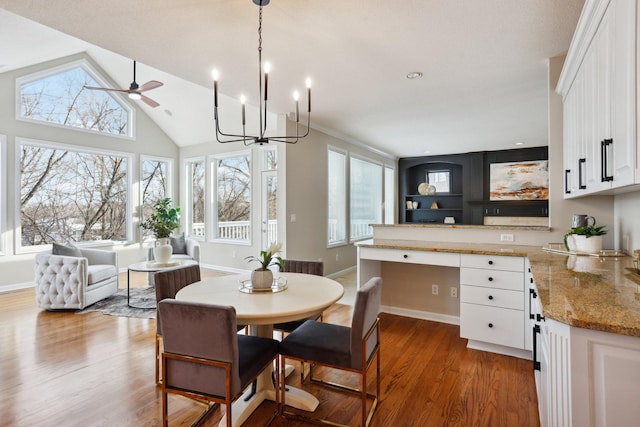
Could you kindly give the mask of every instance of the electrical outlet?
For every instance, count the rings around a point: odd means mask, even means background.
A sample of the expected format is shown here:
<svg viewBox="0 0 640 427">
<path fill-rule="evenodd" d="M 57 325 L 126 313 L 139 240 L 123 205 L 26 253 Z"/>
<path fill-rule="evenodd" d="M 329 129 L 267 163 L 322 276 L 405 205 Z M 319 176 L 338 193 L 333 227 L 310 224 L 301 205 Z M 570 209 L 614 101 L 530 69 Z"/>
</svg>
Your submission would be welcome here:
<svg viewBox="0 0 640 427">
<path fill-rule="evenodd" d="M 501 234 L 500 236 L 500 240 L 504 242 L 513 242 L 514 240 L 514 235 L 512 234 Z"/>
<path fill-rule="evenodd" d="M 450 287 L 450 296 L 453 298 L 457 298 L 458 292 L 456 287 Z"/>
<path fill-rule="evenodd" d="M 438 295 L 439 293 L 439 285 L 435 284 L 433 284 L 432 287 L 432 294 L 434 295 Z"/>
</svg>

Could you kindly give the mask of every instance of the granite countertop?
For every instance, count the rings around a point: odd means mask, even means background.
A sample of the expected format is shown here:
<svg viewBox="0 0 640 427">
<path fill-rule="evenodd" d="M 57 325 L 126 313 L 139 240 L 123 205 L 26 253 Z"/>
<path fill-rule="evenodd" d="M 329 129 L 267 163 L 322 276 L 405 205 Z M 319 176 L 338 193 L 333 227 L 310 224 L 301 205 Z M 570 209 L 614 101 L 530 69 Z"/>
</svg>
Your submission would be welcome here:
<svg viewBox="0 0 640 427">
<path fill-rule="evenodd" d="M 551 227 L 545 226 L 531 226 L 509 225 L 488 225 L 456 224 L 430 223 L 406 223 L 404 224 L 371 224 L 372 227 L 377 228 L 421 228 L 470 229 L 488 229 L 499 230 L 544 231 L 551 231 Z"/>
<path fill-rule="evenodd" d="M 569 255 L 547 252 L 535 246 L 432 242 L 401 240 L 382 240 L 376 239 L 357 243 L 361 247 L 368 247 L 407 250 L 422 250 L 426 251 L 528 257 L 545 317 L 576 327 L 613 333 L 640 337 L 640 275 L 633 270 L 633 260 L 630 256 L 610 257 L 600 257 Z"/>
</svg>

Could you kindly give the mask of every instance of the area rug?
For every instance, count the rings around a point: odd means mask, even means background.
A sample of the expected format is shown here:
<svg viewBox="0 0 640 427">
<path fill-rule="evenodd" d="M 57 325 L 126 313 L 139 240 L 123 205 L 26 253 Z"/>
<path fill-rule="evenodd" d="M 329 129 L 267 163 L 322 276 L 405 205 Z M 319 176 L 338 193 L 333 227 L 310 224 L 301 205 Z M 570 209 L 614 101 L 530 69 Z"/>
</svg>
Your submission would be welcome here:
<svg viewBox="0 0 640 427">
<path fill-rule="evenodd" d="M 76 312 L 76 314 L 83 314 L 91 312 L 100 312 L 115 316 L 142 318 L 156 318 L 156 303 L 155 288 L 150 286 L 143 288 L 130 288 L 130 302 L 134 307 L 127 306 L 127 289 L 119 289 L 117 293 L 103 300 L 97 302 L 81 310 Z"/>
</svg>

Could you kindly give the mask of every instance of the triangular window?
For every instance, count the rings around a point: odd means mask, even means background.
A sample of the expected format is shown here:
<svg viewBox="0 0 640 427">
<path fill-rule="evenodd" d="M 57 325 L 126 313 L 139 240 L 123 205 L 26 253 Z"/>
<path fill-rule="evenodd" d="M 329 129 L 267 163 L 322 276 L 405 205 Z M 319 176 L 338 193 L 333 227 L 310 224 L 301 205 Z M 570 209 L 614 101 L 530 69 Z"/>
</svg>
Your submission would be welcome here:
<svg viewBox="0 0 640 427">
<path fill-rule="evenodd" d="M 107 134 L 132 137 L 132 109 L 127 106 L 113 94 L 108 92 L 84 89 L 84 86 L 110 87 L 86 61 L 80 60 L 66 65 L 27 76 L 22 77 L 17 80 L 18 99 L 18 118 L 26 120 L 32 120 L 49 124 L 86 130 Z"/>
</svg>

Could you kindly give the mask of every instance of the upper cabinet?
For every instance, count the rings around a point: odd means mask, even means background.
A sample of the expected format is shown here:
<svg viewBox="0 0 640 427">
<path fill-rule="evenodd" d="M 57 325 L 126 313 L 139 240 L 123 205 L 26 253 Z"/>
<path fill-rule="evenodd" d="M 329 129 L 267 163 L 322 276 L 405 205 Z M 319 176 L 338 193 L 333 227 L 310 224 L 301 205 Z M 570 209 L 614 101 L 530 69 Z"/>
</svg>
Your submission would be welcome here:
<svg viewBox="0 0 640 427">
<path fill-rule="evenodd" d="M 640 182 L 640 176 L 637 172 L 636 111 L 636 67 L 637 49 L 636 0 L 587 0 L 571 44 L 556 90 L 563 98 L 564 127 L 563 148 L 565 198 L 575 197 L 617 190 Z"/>
</svg>

